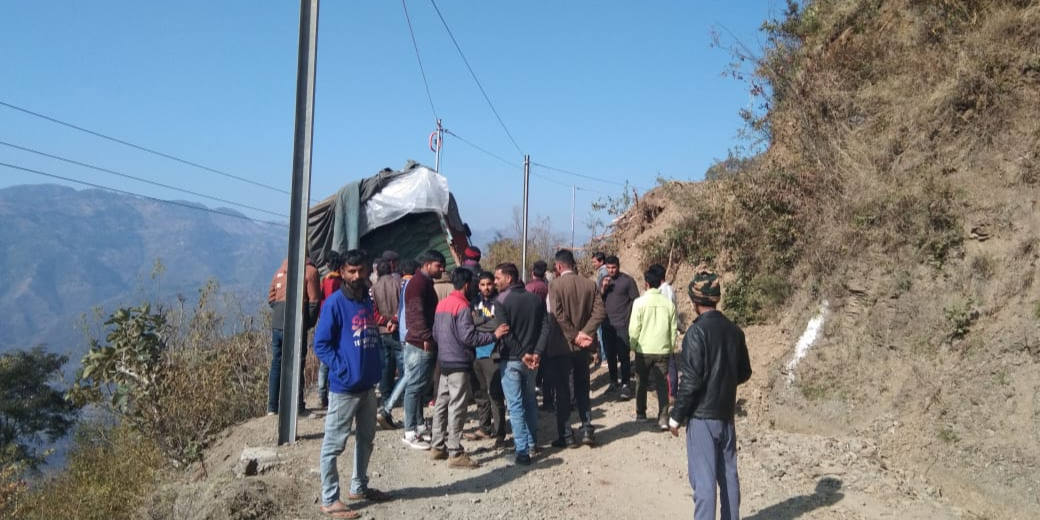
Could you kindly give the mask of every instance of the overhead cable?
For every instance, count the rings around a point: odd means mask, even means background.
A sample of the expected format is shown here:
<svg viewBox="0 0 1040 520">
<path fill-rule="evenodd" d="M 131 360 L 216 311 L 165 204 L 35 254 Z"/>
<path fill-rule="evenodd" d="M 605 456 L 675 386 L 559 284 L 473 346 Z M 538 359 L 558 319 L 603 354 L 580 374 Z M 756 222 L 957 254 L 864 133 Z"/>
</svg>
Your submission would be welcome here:
<svg viewBox="0 0 1040 520">
<path fill-rule="evenodd" d="M 444 132 L 456 138 L 462 142 L 479 151 L 504 163 L 515 168 L 522 168 L 522 165 L 510 161 L 470 141 L 445 128 Z"/>
<path fill-rule="evenodd" d="M 624 187 L 627 186 L 638 188 L 648 192 L 645 188 L 627 183 L 623 183 L 615 181 L 608 180 L 593 176 L 575 172 L 535 162 L 531 162 L 532 166 L 535 166 L 562 173 L 603 183 L 611 184 Z"/>
<path fill-rule="evenodd" d="M 216 197 L 193 191 L 172 186 L 116 171 L 81 162 L 64 157 L 51 154 L 6 142 L 0 140 L 0 145 L 31 153 L 53 159 L 133 180 L 191 195 L 251 210 L 285 218 L 288 218 L 288 215 L 281 214 L 256 207 Z"/>
<path fill-rule="evenodd" d="M 450 38 L 472 77 L 499 123 L 518 152 L 522 155 L 524 153 L 511 133 L 497 110 L 464 54 L 459 44 L 438 7 L 435 0 L 430 0 L 435 10 Z"/>
<path fill-rule="evenodd" d="M 424 85 L 430 106 L 432 112 L 435 120 L 439 120 L 432 96 L 428 80 L 425 71 L 415 36 L 412 24 L 406 3 L 406 0 L 402 0 L 402 4 L 413 46 Z"/>
<path fill-rule="evenodd" d="M 289 195 L 289 191 L 238 176 L 165 153 L 104 134 L 26 109 L 0 100 L 0 105 L 39 118 L 101 138 L 187 165 L 270 190 Z"/>
<path fill-rule="evenodd" d="M 165 204 L 169 204 L 220 215 L 249 221 L 264 224 L 285 227 L 289 226 L 284 223 L 254 219 L 244 215 L 224 212 L 183 202 L 161 199 L 128 191 L 92 183 L 41 171 L 6 163 L 0 162 L 0 166 L 48 177 L 73 183 L 122 194 L 138 197 Z"/>
</svg>

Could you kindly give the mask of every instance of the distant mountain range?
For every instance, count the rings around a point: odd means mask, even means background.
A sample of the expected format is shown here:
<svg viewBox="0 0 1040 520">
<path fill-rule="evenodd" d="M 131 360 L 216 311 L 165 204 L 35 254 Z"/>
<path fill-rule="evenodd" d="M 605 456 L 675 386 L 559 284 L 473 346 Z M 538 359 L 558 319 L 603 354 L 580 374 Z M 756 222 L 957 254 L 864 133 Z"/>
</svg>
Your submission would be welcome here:
<svg viewBox="0 0 1040 520">
<path fill-rule="evenodd" d="M 179 293 L 192 298 L 208 279 L 216 279 L 224 290 L 238 294 L 245 310 L 259 309 L 266 297 L 267 284 L 286 253 L 287 228 L 248 221 L 184 207 L 98 190 L 80 190 L 54 185 L 31 185 L 0 188 L 0 352 L 44 343 L 52 351 L 70 354 L 75 364 L 87 346 L 76 326 L 79 316 L 102 304 L 109 313 L 117 305 L 136 304 L 157 298 L 171 300 Z M 151 278 L 158 260 L 164 269 L 157 281 Z M 225 213 L 239 213 L 225 208 L 216 208 Z"/>
</svg>

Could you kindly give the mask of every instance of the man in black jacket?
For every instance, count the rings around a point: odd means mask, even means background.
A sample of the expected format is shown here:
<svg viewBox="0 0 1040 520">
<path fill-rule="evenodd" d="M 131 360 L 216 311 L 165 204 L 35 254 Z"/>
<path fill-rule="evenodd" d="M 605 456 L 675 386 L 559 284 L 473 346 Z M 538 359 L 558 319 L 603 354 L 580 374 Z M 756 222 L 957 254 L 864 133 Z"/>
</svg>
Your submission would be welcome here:
<svg viewBox="0 0 1040 520">
<path fill-rule="evenodd" d="M 737 386 L 747 381 L 752 373 L 744 333 L 716 308 L 721 296 L 719 280 L 715 273 L 699 272 L 687 288 L 697 316 L 687 331 L 679 359 L 680 380 L 676 400 L 669 422 L 670 432 L 678 437 L 678 429 L 683 423 L 688 427 L 686 436 L 689 479 L 694 492 L 695 520 L 714 520 L 716 504 L 716 481 L 721 501 L 721 517 L 725 520 L 738 519 L 740 498 L 734 422 Z"/>
<path fill-rule="evenodd" d="M 493 276 L 500 292 L 496 300 L 496 319 L 509 326 L 509 334 L 501 338 L 502 376 L 502 385 L 510 415 L 516 452 L 516 463 L 526 465 L 531 463 L 531 454 L 537 447 L 537 407 L 534 378 L 540 356 L 545 352 L 548 335 L 548 316 L 545 304 L 537 295 L 526 291 L 515 264 L 505 263 L 497 265 Z"/>
</svg>

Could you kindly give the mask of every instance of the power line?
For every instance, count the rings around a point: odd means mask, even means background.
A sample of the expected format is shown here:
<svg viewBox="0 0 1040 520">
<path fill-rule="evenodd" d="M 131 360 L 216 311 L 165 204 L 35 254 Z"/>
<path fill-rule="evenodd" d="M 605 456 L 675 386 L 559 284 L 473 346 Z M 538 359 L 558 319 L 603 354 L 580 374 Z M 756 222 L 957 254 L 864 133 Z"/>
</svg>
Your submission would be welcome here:
<svg viewBox="0 0 1040 520">
<path fill-rule="evenodd" d="M 462 142 L 485 154 L 490 156 L 514 168 L 522 168 L 520 164 L 512 162 L 468 140 L 449 130 L 445 129 L 444 132 L 456 138 Z"/>
<path fill-rule="evenodd" d="M 473 148 L 510 166 L 518 169 L 522 167 L 520 164 L 512 162 L 468 140 L 449 130 L 445 129 L 444 132 L 451 135 L 465 144 Z M 555 184 L 566 187 L 571 187 L 572 185 L 543 174 L 532 171 L 532 175 Z M 609 195 L 613 195 L 615 193 L 574 185 L 576 190 Z M 545 167 L 537 163 L 531 163 L 533 165 Z"/>
<path fill-rule="evenodd" d="M 402 0 L 402 4 L 413 46 L 427 95 L 432 113 L 433 113 L 435 120 L 439 120 L 432 96 L 430 88 L 422 61 L 408 10 L 406 4 L 406 0 Z"/>
<path fill-rule="evenodd" d="M 0 140 L 1 145 L 49 158 L 84 167 L 160 187 L 239 207 L 285 218 L 289 216 L 255 207 L 185 189 L 179 188 L 161 183 L 112 170 L 85 163 L 6 142 Z"/>
<path fill-rule="evenodd" d="M 475 73 L 464 54 L 460 46 L 446 22 L 446 21 L 438 7 L 435 0 L 430 0 L 436 12 L 459 54 L 490 108 L 508 137 L 518 152 L 523 156 L 523 151 L 507 127 Z"/>
<path fill-rule="evenodd" d="M 624 187 L 624 186 L 628 186 L 634 187 L 646 190 L 639 186 L 635 186 L 628 183 L 623 183 L 604 179 L 559 168 L 539 163 L 532 162 L 531 165 L 562 173 L 603 183 L 611 184 Z"/>
<path fill-rule="evenodd" d="M 70 128 L 104 139 L 171 160 L 230 178 L 285 194 L 291 194 L 288 191 L 212 168 L 165 153 L 132 143 L 91 130 L 8 103 L 0 101 L 0 105 L 15 110 Z"/>
<path fill-rule="evenodd" d="M 169 204 L 235 218 L 263 224 L 273 225 L 283 227 L 288 227 L 287 224 L 276 222 L 254 219 L 247 216 L 224 212 L 204 207 L 197 206 L 182 202 L 162 199 L 105 186 L 45 172 L 6 163 L 0 162 L 0 166 L 48 177 L 117 193 L 138 197 L 165 204 Z"/>
</svg>

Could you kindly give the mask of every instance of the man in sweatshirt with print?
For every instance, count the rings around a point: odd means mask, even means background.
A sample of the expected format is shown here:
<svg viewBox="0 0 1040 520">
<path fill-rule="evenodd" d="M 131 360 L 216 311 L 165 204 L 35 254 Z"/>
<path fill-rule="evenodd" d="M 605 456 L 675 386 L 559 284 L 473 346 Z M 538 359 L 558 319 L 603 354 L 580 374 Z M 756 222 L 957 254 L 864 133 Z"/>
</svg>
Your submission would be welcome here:
<svg viewBox="0 0 1040 520">
<path fill-rule="evenodd" d="M 315 352 L 319 359 L 329 367 L 329 405 L 320 457 L 320 468 L 322 488 L 320 511 L 335 518 L 357 518 L 359 514 L 342 503 L 337 458 L 343 452 L 352 428 L 356 430 L 352 479 L 348 499 L 355 500 L 384 501 L 392 498 L 388 494 L 368 486 L 367 469 L 375 438 L 377 402 L 373 387 L 381 380 L 382 356 L 379 330 L 372 301 L 369 295 L 369 259 L 363 250 L 351 250 L 344 254 L 341 270 L 342 288 L 327 300 L 315 331 Z"/>
</svg>

